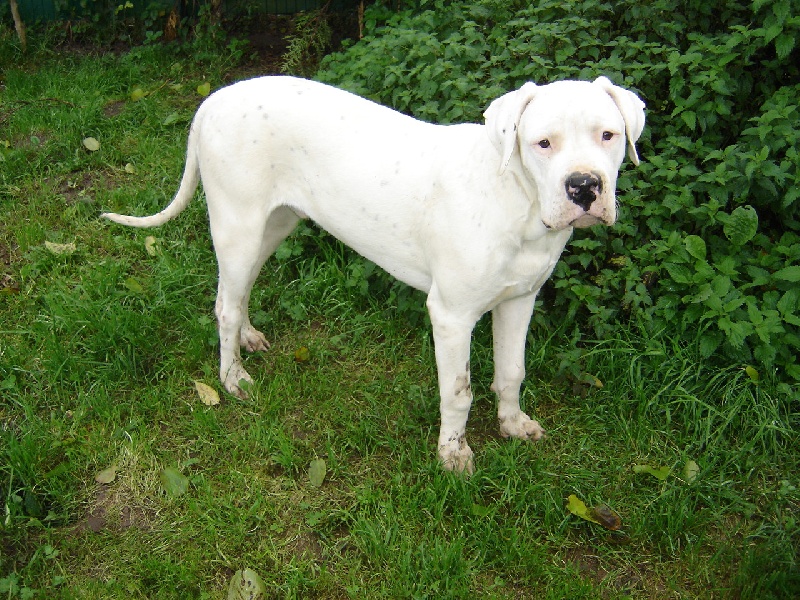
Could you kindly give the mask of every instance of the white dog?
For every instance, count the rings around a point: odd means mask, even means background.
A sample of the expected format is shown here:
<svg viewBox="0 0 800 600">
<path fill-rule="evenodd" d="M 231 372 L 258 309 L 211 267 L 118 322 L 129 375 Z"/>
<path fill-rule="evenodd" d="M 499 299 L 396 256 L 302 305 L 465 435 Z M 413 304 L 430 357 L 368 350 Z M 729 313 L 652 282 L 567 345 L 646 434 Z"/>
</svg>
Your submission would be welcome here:
<svg viewBox="0 0 800 600">
<path fill-rule="evenodd" d="M 242 381 L 252 382 L 241 361 L 240 345 L 251 352 L 268 348 L 267 339 L 249 323 L 249 293 L 263 264 L 301 219 L 308 218 L 407 284 L 426 292 L 434 339 L 441 403 L 441 424 L 438 452 L 445 469 L 473 471 L 473 454 L 464 437 L 472 396 L 470 385 L 470 345 L 472 329 L 483 313 L 492 310 L 495 370 L 492 389 L 496 392 L 501 436 L 538 440 L 544 429 L 519 408 L 519 391 L 524 375 L 524 347 L 535 296 L 552 271 L 574 228 L 616 222 L 615 181 L 627 147 L 630 159 L 639 164 L 634 144 L 644 128 L 644 104 L 636 95 L 601 77 L 593 82 L 563 81 L 541 86 L 530 83 L 493 101 L 485 113 L 486 124 L 436 125 L 420 121 L 333 87 L 289 77 L 264 77 L 234 84 L 214 93 L 199 108 L 189 132 L 186 167 L 175 199 L 161 212 L 148 218 L 103 214 L 117 223 L 140 227 L 160 226 L 185 209 L 202 178 L 219 269 L 219 284 L 216 311 L 220 340 L 220 377 L 228 392 L 243 397 Z"/>
</svg>

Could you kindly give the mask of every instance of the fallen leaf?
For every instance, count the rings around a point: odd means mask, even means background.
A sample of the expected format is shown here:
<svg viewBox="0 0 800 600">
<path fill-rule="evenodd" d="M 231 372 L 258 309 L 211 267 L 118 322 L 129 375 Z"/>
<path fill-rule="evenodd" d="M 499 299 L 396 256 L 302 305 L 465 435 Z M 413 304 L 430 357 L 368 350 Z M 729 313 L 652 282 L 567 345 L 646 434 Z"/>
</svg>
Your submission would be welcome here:
<svg viewBox="0 0 800 600">
<path fill-rule="evenodd" d="M 600 379 L 595 376 L 588 374 L 587 375 L 587 383 L 588 383 L 592 386 L 598 389 L 602 389 L 604 386 L 603 382 Z"/>
<path fill-rule="evenodd" d="M 309 476 L 310 482 L 313 487 L 319 487 L 323 484 L 326 474 L 326 462 L 322 459 L 316 459 L 311 461 L 309 468 Z"/>
<path fill-rule="evenodd" d="M 687 483 L 691 483 L 695 481 L 699 472 L 699 466 L 694 460 L 689 460 L 685 465 L 683 471 L 683 478 Z"/>
<path fill-rule="evenodd" d="M 649 465 L 635 465 L 633 468 L 634 473 L 644 473 L 649 474 L 661 481 L 665 481 L 671 472 L 671 468 L 666 466 L 658 467 L 653 467 Z"/>
<path fill-rule="evenodd" d="M 605 505 L 599 505 L 589 509 L 589 513 L 595 518 L 597 523 L 609 530 L 616 531 L 620 529 L 622 525 L 621 517 L 609 507 Z"/>
<path fill-rule="evenodd" d="M 264 600 L 266 597 L 266 588 L 263 582 L 257 573 L 249 569 L 244 569 L 236 571 L 230 582 L 228 590 L 227 600 Z"/>
<path fill-rule="evenodd" d="M 73 254 L 76 250 L 76 245 L 73 243 L 62 244 L 45 241 L 44 244 L 47 250 L 56 255 L 68 255 Z"/>
<path fill-rule="evenodd" d="M 568 498 L 567 509 L 573 514 L 585 520 L 602 526 L 609 530 L 616 531 L 620 529 L 622 525 L 621 517 L 607 505 L 599 505 L 595 507 L 588 508 L 584 502 L 575 495 L 570 495 Z"/>
<path fill-rule="evenodd" d="M 197 90 L 198 94 L 204 97 L 208 96 L 210 94 L 211 86 L 209 82 L 206 82 L 199 85 L 198 84 Z"/>
<path fill-rule="evenodd" d="M 100 142 L 96 138 L 92 137 L 88 137 L 83 139 L 83 146 L 91 152 L 95 152 L 99 150 L 101 146 Z"/>
<path fill-rule="evenodd" d="M 95 477 L 95 482 L 102 484 L 108 484 L 114 481 L 116 477 L 116 465 L 111 466 L 99 472 Z"/>
<path fill-rule="evenodd" d="M 156 256 L 158 253 L 157 243 L 157 239 L 153 236 L 147 236 L 144 243 L 146 251 L 147 251 L 148 255 L 152 256 Z"/>
<path fill-rule="evenodd" d="M 310 359 L 310 352 L 308 348 L 303 346 L 296 349 L 294 354 L 294 358 L 296 362 L 301 363 L 308 362 Z"/>
<path fill-rule="evenodd" d="M 123 285 L 130 291 L 136 294 L 144 294 L 145 292 L 143 285 L 139 281 L 133 277 L 128 277 L 125 281 Z"/>
<path fill-rule="evenodd" d="M 600 524 L 599 522 L 590 512 L 583 501 L 573 494 L 568 497 L 568 501 L 567 508 L 569 512 L 585 520 L 598 524 Z"/>
<path fill-rule="evenodd" d="M 196 380 L 194 383 L 197 392 L 202 402 L 207 406 L 217 406 L 220 402 L 220 398 L 216 390 L 204 383 Z"/>
<path fill-rule="evenodd" d="M 181 119 L 181 117 L 178 112 L 173 112 L 166 117 L 163 122 L 163 126 L 168 126 L 177 122 Z"/>
<path fill-rule="evenodd" d="M 174 497 L 180 496 L 188 491 L 189 483 L 189 479 L 174 467 L 167 467 L 160 472 L 159 476 L 163 487 L 167 494 Z"/>
</svg>

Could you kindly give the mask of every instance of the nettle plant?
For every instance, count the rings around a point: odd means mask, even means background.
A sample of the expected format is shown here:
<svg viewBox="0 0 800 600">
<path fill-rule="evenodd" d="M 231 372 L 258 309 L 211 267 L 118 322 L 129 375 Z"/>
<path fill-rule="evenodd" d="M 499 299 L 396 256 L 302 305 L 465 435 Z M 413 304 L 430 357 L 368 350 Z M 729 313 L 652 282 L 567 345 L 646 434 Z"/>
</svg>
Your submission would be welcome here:
<svg viewBox="0 0 800 600">
<path fill-rule="evenodd" d="M 379 5 L 367 11 L 365 39 L 326 59 L 317 77 L 421 118 L 439 123 L 477 121 L 490 100 L 528 80 L 540 82 L 605 75 L 639 93 L 648 103 L 648 123 L 640 144 L 641 167 L 623 170 L 619 179 L 620 221 L 614 228 L 577 231 L 542 296 L 548 310 L 536 312 L 535 322 L 545 326 L 574 321 L 577 331 L 603 337 L 612 332 L 620 320 L 633 320 L 651 332 L 666 331 L 694 343 L 704 356 L 757 365 L 790 386 L 800 383 L 800 365 L 795 356 L 800 348 L 800 179 L 799 142 L 800 51 L 794 43 L 800 33 L 800 18 L 790 12 L 790 0 L 761 0 L 754 2 L 707 2 L 698 0 L 639 2 L 635 0 L 616 2 L 544 0 L 535 4 L 494 0 L 451 2 L 421 0 L 416 11 L 394 12 Z"/>
</svg>

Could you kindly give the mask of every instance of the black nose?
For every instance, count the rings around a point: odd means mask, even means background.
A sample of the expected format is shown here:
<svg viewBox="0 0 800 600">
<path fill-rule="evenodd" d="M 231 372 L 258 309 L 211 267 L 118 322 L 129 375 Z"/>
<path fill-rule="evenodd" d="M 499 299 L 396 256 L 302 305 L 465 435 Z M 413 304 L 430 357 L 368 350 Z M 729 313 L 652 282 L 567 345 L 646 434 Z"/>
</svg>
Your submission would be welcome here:
<svg viewBox="0 0 800 600">
<path fill-rule="evenodd" d="M 583 173 L 575 172 L 568 176 L 565 183 L 566 191 L 568 196 L 571 201 L 587 211 L 602 191 L 602 182 L 599 176 L 593 173 Z"/>
</svg>

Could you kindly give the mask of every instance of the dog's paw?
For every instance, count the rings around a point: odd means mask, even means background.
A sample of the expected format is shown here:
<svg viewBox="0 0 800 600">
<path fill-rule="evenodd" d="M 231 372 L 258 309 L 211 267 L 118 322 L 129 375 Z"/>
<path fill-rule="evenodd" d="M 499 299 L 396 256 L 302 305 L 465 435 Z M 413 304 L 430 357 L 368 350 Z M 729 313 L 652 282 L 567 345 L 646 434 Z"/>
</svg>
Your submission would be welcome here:
<svg viewBox="0 0 800 600">
<path fill-rule="evenodd" d="M 231 394 L 241 399 L 246 399 L 248 395 L 247 389 L 252 385 L 253 381 L 251 377 L 241 365 L 234 365 L 228 369 L 226 373 L 221 373 L 221 379 L 226 390 Z"/>
<path fill-rule="evenodd" d="M 505 438 L 512 437 L 524 440 L 537 441 L 544 437 L 545 431 L 536 420 L 534 420 L 524 413 L 518 412 L 515 416 L 500 420 L 500 435 Z"/>
<path fill-rule="evenodd" d="M 473 474 L 474 470 L 473 452 L 463 436 L 455 440 L 439 446 L 439 455 L 442 465 L 445 470 L 459 472 L 469 475 Z"/>
<path fill-rule="evenodd" d="M 242 327 L 240 334 L 240 344 L 247 352 L 265 351 L 269 349 L 270 345 L 264 334 L 257 330 L 251 326 L 247 327 Z"/>
</svg>

